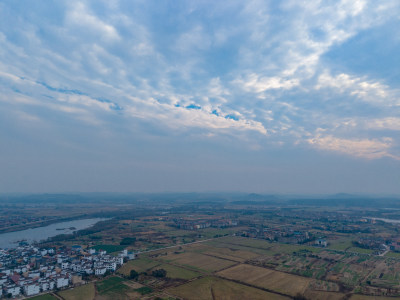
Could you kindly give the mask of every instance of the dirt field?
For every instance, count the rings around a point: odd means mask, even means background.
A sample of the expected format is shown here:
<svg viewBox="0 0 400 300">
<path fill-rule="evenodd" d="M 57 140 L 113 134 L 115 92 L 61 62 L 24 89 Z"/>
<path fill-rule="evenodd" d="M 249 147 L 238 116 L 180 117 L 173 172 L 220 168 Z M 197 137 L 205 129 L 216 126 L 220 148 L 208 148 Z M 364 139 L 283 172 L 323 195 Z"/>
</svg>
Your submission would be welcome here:
<svg viewBox="0 0 400 300">
<path fill-rule="evenodd" d="M 214 299 L 229 300 L 227 299 L 236 300 L 250 299 L 259 300 L 265 299 L 274 300 L 287 300 L 291 298 L 270 293 L 254 288 L 217 278 L 211 277 L 205 277 L 180 286 L 178 287 L 169 289 L 168 293 L 187 299 L 194 300 L 210 300 Z"/>
<path fill-rule="evenodd" d="M 306 290 L 312 280 L 307 278 L 276 271 L 249 265 L 242 264 L 219 272 L 218 275 L 230 279 L 236 280 L 275 291 L 295 296 L 298 293 L 303 294 Z"/>
<path fill-rule="evenodd" d="M 343 297 L 345 297 L 345 294 L 334 292 L 329 292 L 313 291 L 309 291 L 308 289 L 304 295 L 307 299 L 318 300 L 343 300 Z"/>
<path fill-rule="evenodd" d="M 67 300 L 89 300 L 94 299 L 95 295 L 95 288 L 93 283 L 85 285 L 82 286 L 67 290 L 59 292 L 58 294 L 64 299 Z"/>
</svg>

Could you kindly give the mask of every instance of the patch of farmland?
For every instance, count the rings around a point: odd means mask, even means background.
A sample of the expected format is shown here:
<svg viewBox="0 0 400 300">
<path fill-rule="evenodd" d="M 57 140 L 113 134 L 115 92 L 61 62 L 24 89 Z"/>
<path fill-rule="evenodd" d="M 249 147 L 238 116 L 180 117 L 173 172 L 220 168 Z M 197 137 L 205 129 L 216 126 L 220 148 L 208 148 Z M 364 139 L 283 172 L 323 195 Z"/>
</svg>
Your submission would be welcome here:
<svg viewBox="0 0 400 300">
<path fill-rule="evenodd" d="M 204 255 L 200 253 L 186 252 L 178 254 L 170 254 L 165 257 L 162 257 L 163 260 L 168 260 L 172 261 L 177 264 L 190 267 L 201 270 L 212 272 L 220 270 L 227 267 L 232 266 L 236 262 L 216 258 Z"/>
<path fill-rule="evenodd" d="M 345 296 L 345 294 L 336 292 L 331 292 L 315 291 L 307 290 L 304 295 L 307 299 L 320 300 L 343 300 Z"/>
<path fill-rule="evenodd" d="M 74 288 L 66 290 L 57 293 L 64 299 L 67 300 L 89 300 L 94 299 L 95 295 L 95 288 L 93 283 L 91 283 Z"/>
<path fill-rule="evenodd" d="M 353 296 L 349 299 L 352 300 L 393 300 L 397 298 L 390 297 L 378 296 L 374 296 L 356 295 L 351 295 Z"/>
<path fill-rule="evenodd" d="M 218 275 L 230 279 L 236 280 L 256 286 L 283 293 L 287 293 L 293 296 L 299 293 L 303 294 L 311 283 L 312 279 L 302 277 L 259 267 L 243 264 L 218 272 Z"/>
<path fill-rule="evenodd" d="M 275 253 L 265 248 L 256 248 L 249 246 L 240 245 L 240 244 L 227 243 L 217 240 L 219 241 L 210 241 L 206 243 L 207 245 L 218 248 L 228 248 L 236 250 L 242 250 L 242 251 L 254 253 L 258 255 L 272 255 Z"/>
<path fill-rule="evenodd" d="M 129 276 L 131 270 L 134 270 L 139 273 L 144 272 L 153 268 L 161 264 L 162 263 L 146 258 L 139 258 L 141 259 L 132 260 L 123 265 L 117 272 L 126 276 Z"/>
<path fill-rule="evenodd" d="M 261 300 L 267 299 L 272 300 L 287 300 L 291 298 L 286 297 L 243 285 L 214 277 L 205 277 L 180 286 L 169 289 L 166 291 L 169 293 L 185 299 L 198 300 L 227 299 L 236 300 L 248 299 Z"/>
<path fill-rule="evenodd" d="M 45 294 L 43 295 L 36 296 L 34 297 L 28 299 L 30 300 L 58 300 L 58 298 L 56 298 L 56 297 L 49 294 Z"/>
<path fill-rule="evenodd" d="M 155 267 L 151 270 L 150 271 L 158 269 L 164 269 L 167 273 L 166 277 L 176 279 L 174 278 L 181 279 L 191 279 L 200 276 L 200 273 L 190 270 L 185 269 L 177 266 L 167 264 L 163 264 Z"/>
<path fill-rule="evenodd" d="M 96 283 L 96 288 L 99 294 L 108 299 L 128 299 L 127 293 L 131 291 L 132 291 L 132 289 L 126 285 L 124 284 L 125 280 L 119 277 L 113 276 L 115 277 L 110 277 L 102 281 Z"/>
<path fill-rule="evenodd" d="M 230 244 L 239 245 L 245 246 L 253 248 L 266 249 L 270 249 L 272 245 L 273 244 L 265 240 L 255 239 L 240 237 L 225 237 L 220 239 L 221 242 Z"/>
<path fill-rule="evenodd" d="M 259 256 L 259 254 L 252 252 L 233 248 L 229 248 L 223 247 L 225 248 L 215 247 L 210 247 L 208 251 L 202 252 L 205 254 L 219 257 L 232 260 L 239 262 L 243 262 L 245 261 Z"/>
</svg>

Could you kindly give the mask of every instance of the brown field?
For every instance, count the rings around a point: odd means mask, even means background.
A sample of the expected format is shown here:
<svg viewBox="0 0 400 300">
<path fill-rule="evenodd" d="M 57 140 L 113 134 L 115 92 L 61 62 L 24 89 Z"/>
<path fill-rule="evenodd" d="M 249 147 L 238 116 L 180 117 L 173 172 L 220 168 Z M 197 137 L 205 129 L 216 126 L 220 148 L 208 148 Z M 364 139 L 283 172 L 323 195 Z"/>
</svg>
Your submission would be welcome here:
<svg viewBox="0 0 400 300">
<path fill-rule="evenodd" d="M 271 290 L 287 294 L 293 295 L 293 296 L 299 293 L 303 294 L 311 283 L 312 279 L 307 278 L 272 270 L 254 266 L 242 264 L 219 272 L 218 275 L 230 279 L 236 280 Z"/>
<path fill-rule="evenodd" d="M 213 272 L 226 268 L 235 264 L 236 262 L 222 259 L 220 259 L 198 253 L 188 252 L 177 254 L 170 254 L 165 257 L 160 258 L 166 260 L 170 260 L 177 264 L 185 266 L 194 267 L 194 268 L 206 271 Z"/>
<path fill-rule="evenodd" d="M 211 247 L 206 251 L 202 253 L 218 257 L 236 261 L 239 262 L 243 262 L 250 259 L 257 257 L 259 255 L 253 252 L 245 251 L 232 248 L 223 248 Z"/>
<path fill-rule="evenodd" d="M 394 300 L 399 298 L 393 297 L 375 296 L 356 295 L 355 295 L 354 295 L 349 299 L 352 300 Z"/>
<path fill-rule="evenodd" d="M 90 284 L 89 284 L 78 287 L 71 289 L 65 290 L 58 293 L 63 299 L 68 300 L 89 300 L 94 299 L 95 295 L 95 288 L 93 283 L 92 283 Z"/>
<path fill-rule="evenodd" d="M 236 299 L 238 300 L 249 299 L 260 300 L 264 299 L 275 300 L 287 300 L 291 298 L 267 292 L 261 290 L 236 283 L 213 277 L 205 277 L 174 288 L 168 289 L 167 292 L 169 293 L 185 299 L 202 300 L 208 300 L 217 299 L 226 300 L 230 299 L 232 300 Z"/>
<path fill-rule="evenodd" d="M 304 295 L 307 299 L 320 300 L 342 300 L 345 296 L 345 294 L 335 292 L 331 292 L 313 291 L 307 290 Z"/>
</svg>

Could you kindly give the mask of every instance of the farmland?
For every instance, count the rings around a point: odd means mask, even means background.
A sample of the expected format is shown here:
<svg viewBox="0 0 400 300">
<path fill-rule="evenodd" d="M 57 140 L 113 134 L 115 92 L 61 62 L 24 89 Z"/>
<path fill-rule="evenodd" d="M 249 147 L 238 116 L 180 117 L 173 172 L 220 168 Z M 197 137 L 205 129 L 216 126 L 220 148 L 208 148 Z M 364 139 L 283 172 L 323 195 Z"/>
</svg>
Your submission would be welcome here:
<svg viewBox="0 0 400 300">
<path fill-rule="evenodd" d="M 59 292 L 59 294 L 63 299 L 68 300 L 87 300 L 94 299 L 95 295 L 95 288 L 94 284 L 88 284 L 82 286 L 67 290 Z"/>
<path fill-rule="evenodd" d="M 276 206 L 228 202 L 217 203 L 213 202 L 190 203 L 185 200 L 154 205 L 146 201 L 132 205 L 121 205 L 121 209 L 101 204 L 96 208 L 104 212 L 101 216 L 109 219 L 92 228 L 42 243 L 42 247 L 66 247 L 77 246 L 85 252 L 89 249 L 104 250 L 116 256 L 123 248 L 136 254 L 136 259 L 125 262 L 115 273 L 102 278 L 86 276 L 92 284 L 56 292 L 62 299 L 153 299 L 158 297 L 162 299 L 289 299 L 299 295 L 308 299 L 324 300 L 369 299 L 400 296 L 400 250 L 396 251 L 396 243 L 400 243 L 400 225 L 373 220 L 367 216 L 400 219 L 400 210 L 390 210 L 375 208 L 324 207 L 295 205 Z M 166 273 L 162 276 L 155 276 L 159 270 Z"/>
</svg>

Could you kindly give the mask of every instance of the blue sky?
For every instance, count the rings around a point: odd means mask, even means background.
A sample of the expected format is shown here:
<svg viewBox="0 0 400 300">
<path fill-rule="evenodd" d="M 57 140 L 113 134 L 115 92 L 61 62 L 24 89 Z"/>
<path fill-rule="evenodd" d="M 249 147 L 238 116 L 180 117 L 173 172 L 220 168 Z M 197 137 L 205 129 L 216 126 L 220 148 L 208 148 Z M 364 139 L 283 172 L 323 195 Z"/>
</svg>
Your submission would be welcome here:
<svg viewBox="0 0 400 300">
<path fill-rule="evenodd" d="M 0 192 L 148 191 L 232 191 L 290 193 L 334 193 L 338 192 L 400 194 L 400 17 L 400 2 L 396 0 L 285 1 L 23 1 L 3 0 L 0 6 Z"/>
</svg>

